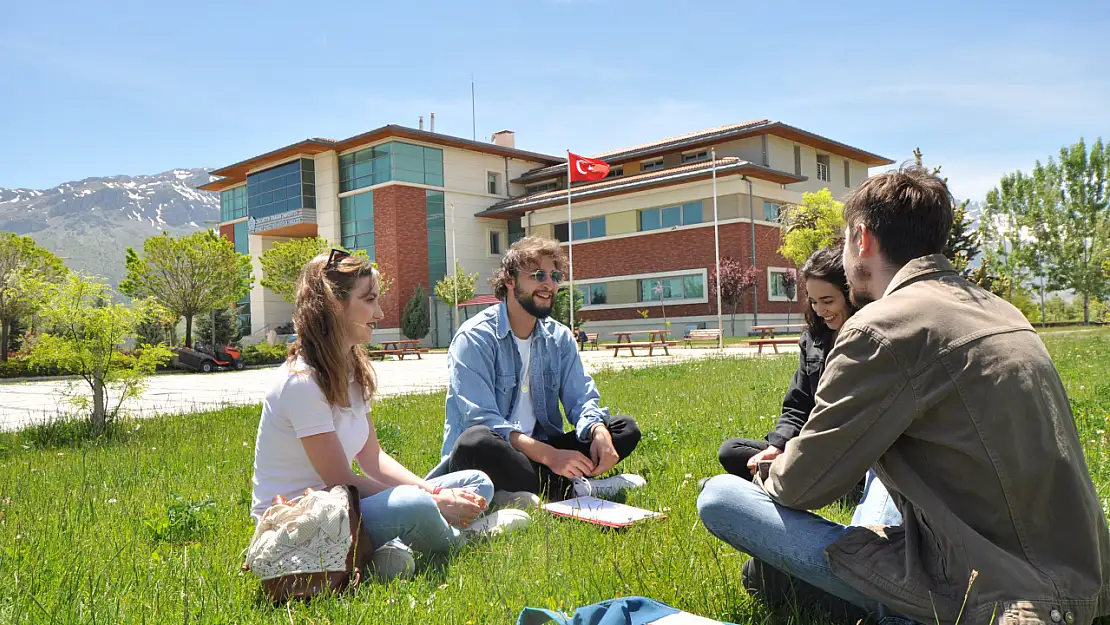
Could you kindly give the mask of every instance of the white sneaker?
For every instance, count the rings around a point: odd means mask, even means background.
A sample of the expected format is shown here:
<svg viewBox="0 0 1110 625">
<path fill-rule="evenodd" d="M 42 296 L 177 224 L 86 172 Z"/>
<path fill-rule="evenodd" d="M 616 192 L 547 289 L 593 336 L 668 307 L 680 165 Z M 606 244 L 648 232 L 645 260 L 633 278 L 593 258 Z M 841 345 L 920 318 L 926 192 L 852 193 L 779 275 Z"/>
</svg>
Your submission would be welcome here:
<svg viewBox="0 0 1110 625">
<path fill-rule="evenodd" d="M 490 503 L 490 509 L 507 509 L 512 508 L 526 511 L 532 509 L 537 508 L 541 502 L 539 496 L 533 493 L 526 491 L 519 491 L 515 492 L 511 491 L 497 490 Z"/>
<path fill-rule="evenodd" d="M 577 478 L 573 480 L 572 494 L 576 497 L 592 496 L 601 498 L 614 496 L 625 490 L 643 487 L 647 483 L 644 478 L 635 474 L 619 474 L 608 478 L 598 479 Z"/>
<path fill-rule="evenodd" d="M 405 579 L 411 578 L 415 572 L 415 562 L 411 550 L 398 540 L 392 540 L 374 551 L 370 560 L 369 571 L 378 581 L 385 582 L 398 578 Z"/>
<path fill-rule="evenodd" d="M 469 526 L 461 529 L 462 534 L 469 539 L 480 538 L 489 538 L 527 527 L 531 522 L 531 516 L 524 511 L 510 508 L 505 508 L 488 513 L 472 522 Z"/>
</svg>

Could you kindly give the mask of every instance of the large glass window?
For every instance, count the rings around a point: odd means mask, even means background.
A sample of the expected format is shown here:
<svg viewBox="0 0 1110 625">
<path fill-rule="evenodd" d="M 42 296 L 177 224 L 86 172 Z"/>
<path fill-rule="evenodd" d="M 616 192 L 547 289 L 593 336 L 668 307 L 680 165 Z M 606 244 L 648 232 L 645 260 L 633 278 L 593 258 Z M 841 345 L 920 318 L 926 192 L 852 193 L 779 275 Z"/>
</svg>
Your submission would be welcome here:
<svg viewBox="0 0 1110 625">
<path fill-rule="evenodd" d="M 554 237 L 560 242 L 567 242 L 569 239 L 569 234 L 573 234 L 573 238 L 575 241 L 601 237 L 606 236 L 606 220 L 605 216 L 602 216 L 589 219 L 574 221 L 569 230 L 566 223 L 554 224 Z"/>
<path fill-rule="evenodd" d="M 576 286 L 575 288 L 582 300 L 583 305 L 602 305 L 607 303 L 607 284 L 592 284 L 588 285 Z"/>
<path fill-rule="evenodd" d="M 774 222 L 778 220 L 781 212 L 781 206 L 780 204 L 764 200 L 763 206 L 764 218 L 765 221 Z"/>
<path fill-rule="evenodd" d="M 426 205 L 429 275 L 429 283 L 432 287 L 448 273 L 445 230 L 445 201 L 443 192 L 427 190 L 426 195 Z"/>
<path fill-rule="evenodd" d="M 678 206 L 665 207 L 641 210 L 639 214 L 640 222 L 640 230 L 644 231 L 703 223 L 702 201 L 697 201 Z"/>
<path fill-rule="evenodd" d="M 249 215 L 255 218 L 266 217 L 303 208 L 315 209 L 315 191 L 314 161 L 310 159 L 301 159 L 249 175 L 247 179 L 247 199 Z"/>
<path fill-rule="evenodd" d="M 243 185 L 233 189 L 221 192 L 221 222 L 227 222 L 247 216 L 247 187 Z"/>
<path fill-rule="evenodd" d="M 340 199 L 341 243 L 343 247 L 349 250 L 365 250 L 371 260 L 375 260 L 374 216 L 373 197 L 373 192 L 366 192 Z"/>
<path fill-rule="evenodd" d="M 236 303 L 237 325 L 237 332 L 240 336 L 244 336 L 250 333 L 251 327 L 250 295 L 249 293 Z M 248 223 L 244 221 L 235 224 L 233 233 L 235 252 L 242 254 L 249 254 L 249 240 Z M 240 187 L 244 192 L 243 196 L 245 206 L 245 187 Z"/>
<path fill-rule="evenodd" d="M 640 302 L 647 302 L 660 301 L 660 289 L 662 289 L 662 300 L 693 299 L 704 297 L 704 280 L 701 274 L 662 278 L 644 279 L 640 280 Z"/>
<path fill-rule="evenodd" d="M 394 141 L 339 156 L 339 167 L 340 193 L 395 180 L 443 187 L 443 149 L 422 146 Z"/>
</svg>

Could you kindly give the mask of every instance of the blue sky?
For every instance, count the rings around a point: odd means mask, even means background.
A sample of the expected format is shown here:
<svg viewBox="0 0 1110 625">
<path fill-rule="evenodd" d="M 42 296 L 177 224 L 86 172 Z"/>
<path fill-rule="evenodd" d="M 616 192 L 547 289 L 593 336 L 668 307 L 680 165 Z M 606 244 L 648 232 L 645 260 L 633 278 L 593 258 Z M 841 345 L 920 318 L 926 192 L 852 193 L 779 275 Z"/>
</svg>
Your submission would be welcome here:
<svg viewBox="0 0 1110 625">
<path fill-rule="evenodd" d="M 929 163 L 942 164 L 956 195 L 979 200 L 1004 172 L 1030 168 L 1068 142 L 1110 135 L 1110 8 L 1104 0 L 1040 2 L 711 2 L 564 0 L 377 2 L 26 2 L 6 3 L 0 27 L 0 186 L 42 188 L 94 175 L 155 173 L 178 167 L 222 166 L 310 136 L 343 138 L 390 122 L 414 126 L 420 114 L 437 113 L 437 132 L 471 136 L 470 78 L 476 79 L 478 138 L 503 128 L 514 129 L 520 148 L 557 154 L 568 148 L 589 154 L 723 124 L 763 118 L 779 120 L 900 161 L 919 145 Z"/>
</svg>

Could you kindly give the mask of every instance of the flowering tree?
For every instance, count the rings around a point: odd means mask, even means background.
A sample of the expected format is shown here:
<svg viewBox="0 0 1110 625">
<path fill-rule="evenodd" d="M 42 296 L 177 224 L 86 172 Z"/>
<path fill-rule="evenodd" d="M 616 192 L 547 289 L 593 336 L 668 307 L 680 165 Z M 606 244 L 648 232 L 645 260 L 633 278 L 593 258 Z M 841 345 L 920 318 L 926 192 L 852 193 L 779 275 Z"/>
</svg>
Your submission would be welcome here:
<svg viewBox="0 0 1110 625">
<path fill-rule="evenodd" d="M 720 284 L 722 305 L 730 312 L 731 333 L 735 336 L 735 315 L 741 303 L 750 290 L 756 287 L 758 279 L 759 271 L 754 265 L 745 266 L 742 261 L 728 257 L 720 259 L 720 280 L 715 269 L 710 276 L 710 295 L 715 298 L 717 293 L 718 284 Z"/>
</svg>

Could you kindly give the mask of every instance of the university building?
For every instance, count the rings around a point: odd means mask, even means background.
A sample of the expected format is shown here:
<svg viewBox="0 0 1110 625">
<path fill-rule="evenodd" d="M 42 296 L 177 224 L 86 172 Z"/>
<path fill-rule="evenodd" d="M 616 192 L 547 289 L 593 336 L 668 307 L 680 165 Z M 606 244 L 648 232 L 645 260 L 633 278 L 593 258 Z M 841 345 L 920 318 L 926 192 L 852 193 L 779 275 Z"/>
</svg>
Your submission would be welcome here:
<svg viewBox="0 0 1110 625">
<path fill-rule="evenodd" d="M 386 315 L 375 334 L 380 340 L 399 337 L 400 313 L 419 284 L 431 293 L 434 283 L 449 272 L 453 255 L 468 273 L 479 272 L 478 296 L 468 310 L 493 301 L 489 279 L 507 245 L 530 233 L 573 242 L 573 281 L 586 297 L 579 316 L 593 333 L 661 327 L 664 314 L 677 336 L 688 326 L 717 327 L 716 305 L 707 285 L 714 266 L 712 150 L 716 152 L 717 209 L 721 256 L 753 261 L 761 273 L 755 297 L 745 302 L 736 316 L 736 334 L 746 334 L 752 324 L 799 320 L 799 303 L 787 299 L 780 277 L 794 269 L 777 252 L 781 230 L 776 220 L 783 205 L 801 202 L 802 193 L 827 188 L 839 200 L 866 179 L 870 167 L 892 164 L 891 160 L 779 122 L 763 120 L 710 129 L 590 156 L 610 163 L 611 171 L 606 179 L 571 186 L 572 220 L 567 223 L 567 159 L 518 149 L 512 131 L 499 131 L 486 143 L 391 124 L 344 140 L 310 138 L 214 171 L 218 179 L 199 188 L 221 193 L 220 232 L 254 260 L 255 287 L 239 310 L 254 339 L 291 321 L 291 305 L 259 284 L 262 272 L 258 257 L 276 243 L 296 237 L 319 236 L 347 249 L 364 249 L 393 284 L 382 304 Z M 431 297 L 433 328 L 425 343 L 444 346 L 451 338 L 450 306 Z M 725 314 L 725 333 L 732 328 Z"/>
</svg>

